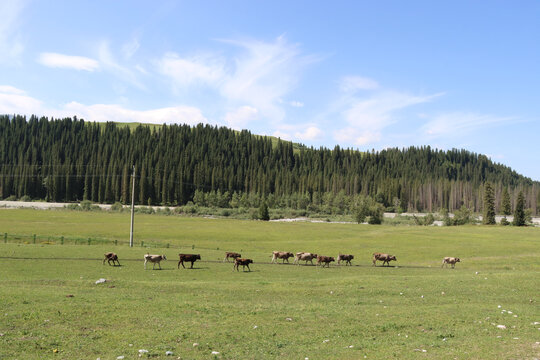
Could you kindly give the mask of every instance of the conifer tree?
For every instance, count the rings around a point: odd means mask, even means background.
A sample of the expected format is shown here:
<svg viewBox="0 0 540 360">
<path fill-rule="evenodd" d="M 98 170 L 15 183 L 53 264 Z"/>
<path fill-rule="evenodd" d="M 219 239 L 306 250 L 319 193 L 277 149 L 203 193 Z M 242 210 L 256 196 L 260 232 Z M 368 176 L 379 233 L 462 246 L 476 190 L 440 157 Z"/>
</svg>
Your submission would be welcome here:
<svg viewBox="0 0 540 360">
<path fill-rule="evenodd" d="M 512 211 L 511 207 L 511 203 L 509 193 L 507 188 L 505 187 L 503 190 L 502 199 L 502 203 L 501 205 L 503 214 L 506 215 L 511 215 Z"/>
<path fill-rule="evenodd" d="M 513 225 L 516 226 L 524 226 L 526 225 L 525 218 L 525 203 L 524 196 L 522 191 L 520 191 L 518 195 L 514 215 Z"/>
<path fill-rule="evenodd" d="M 271 220 L 270 219 L 268 206 L 266 202 L 267 201 L 263 201 L 259 209 L 259 216 L 260 220 L 267 221 Z"/>
<path fill-rule="evenodd" d="M 495 205 L 494 192 L 492 186 L 490 182 L 486 182 L 484 189 L 484 199 L 483 224 L 492 225 L 496 224 L 495 217 Z"/>
</svg>

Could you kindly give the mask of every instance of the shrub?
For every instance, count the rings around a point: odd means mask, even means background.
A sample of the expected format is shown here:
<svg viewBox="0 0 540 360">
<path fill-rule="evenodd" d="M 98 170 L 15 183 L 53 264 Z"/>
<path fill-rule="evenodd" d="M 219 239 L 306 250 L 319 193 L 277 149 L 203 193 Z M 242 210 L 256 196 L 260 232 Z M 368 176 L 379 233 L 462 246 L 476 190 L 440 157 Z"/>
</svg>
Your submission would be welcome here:
<svg viewBox="0 0 540 360">
<path fill-rule="evenodd" d="M 19 201 L 30 202 L 32 200 L 30 196 L 26 195 L 22 196 L 19 200 Z"/>
<path fill-rule="evenodd" d="M 116 203 L 112 204 L 110 210 L 113 211 L 118 212 L 122 212 L 123 210 L 123 205 L 119 202 L 114 202 Z"/>
<path fill-rule="evenodd" d="M 231 213 L 230 212 L 228 209 L 223 209 L 220 214 L 222 216 L 226 217 L 230 216 Z"/>
<path fill-rule="evenodd" d="M 507 219 L 506 217 L 503 217 L 500 222 L 501 225 L 503 226 L 507 226 L 511 224 Z"/>
<path fill-rule="evenodd" d="M 17 199 L 18 198 L 14 195 L 11 195 L 4 200 L 6 201 L 16 201 Z"/>
<path fill-rule="evenodd" d="M 92 205 L 91 201 L 87 200 L 84 200 L 80 202 L 80 207 L 82 211 L 88 211 L 92 210 Z"/>
</svg>

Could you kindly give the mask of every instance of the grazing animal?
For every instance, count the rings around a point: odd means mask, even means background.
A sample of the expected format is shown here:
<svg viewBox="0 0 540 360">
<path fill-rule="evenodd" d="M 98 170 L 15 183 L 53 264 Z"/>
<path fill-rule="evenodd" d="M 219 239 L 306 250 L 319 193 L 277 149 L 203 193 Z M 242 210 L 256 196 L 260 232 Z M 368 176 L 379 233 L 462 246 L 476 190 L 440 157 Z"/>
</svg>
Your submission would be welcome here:
<svg viewBox="0 0 540 360">
<path fill-rule="evenodd" d="M 329 263 L 335 261 L 334 257 L 331 257 L 319 255 L 318 257 L 317 255 L 317 265 L 323 264 L 322 267 L 326 266 L 329 267 Z"/>
<path fill-rule="evenodd" d="M 277 263 L 277 259 L 283 259 L 283 264 L 286 260 L 289 264 L 289 257 L 293 257 L 294 255 L 293 253 L 289 252 L 287 252 L 273 251 L 272 263 Z"/>
<path fill-rule="evenodd" d="M 236 258 L 235 261 L 233 268 L 239 271 L 239 266 L 242 265 L 243 267 L 243 271 L 245 271 L 245 267 L 247 266 L 248 270 L 251 271 L 249 265 L 249 264 L 254 262 L 253 261 L 252 259 L 239 258 Z"/>
<path fill-rule="evenodd" d="M 143 258 L 145 259 L 144 266 L 146 270 L 146 265 L 148 261 L 152 262 L 153 264 L 153 269 L 155 268 L 155 264 L 157 263 L 159 267 L 159 269 L 161 269 L 160 262 L 163 260 L 167 260 L 165 255 L 153 255 L 147 254 L 143 256 L 145 257 Z"/>
<path fill-rule="evenodd" d="M 315 259 L 317 258 L 317 254 L 315 254 L 307 252 L 297 252 L 293 263 L 299 265 L 299 261 L 305 261 L 306 266 L 307 264 L 307 262 L 310 261 L 313 266 L 313 259 Z"/>
<path fill-rule="evenodd" d="M 185 269 L 184 262 L 191 262 L 191 267 L 189 268 L 193 268 L 193 265 L 196 260 L 200 260 L 201 259 L 200 254 L 179 254 L 179 260 L 177 269 L 181 264 Z"/>
<path fill-rule="evenodd" d="M 376 261 L 383 261 L 383 267 L 385 263 L 389 266 L 390 266 L 389 263 L 391 261 L 397 261 L 396 257 L 395 256 L 383 253 L 373 253 L 373 266 L 376 266 Z"/>
<path fill-rule="evenodd" d="M 112 260 L 112 266 L 116 266 L 116 262 L 117 262 L 119 267 L 120 265 L 117 254 L 113 252 L 108 252 L 104 254 L 103 266 L 106 260 L 110 266 Z"/>
<path fill-rule="evenodd" d="M 454 257 L 445 257 L 443 260 L 441 268 L 448 264 L 451 264 L 451 267 L 454 268 L 455 268 L 455 264 L 458 262 L 460 262 L 460 258 Z"/>
<path fill-rule="evenodd" d="M 347 264 L 352 266 L 351 261 L 352 260 L 354 259 L 354 256 L 349 254 L 348 255 L 344 254 L 339 254 L 338 257 L 337 264 L 339 265 L 341 261 L 345 261 L 346 262 L 345 265 L 346 267 Z"/>
<path fill-rule="evenodd" d="M 226 252 L 226 255 L 224 259 L 224 263 L 225 261 L 229 262 L 229 258 L 232 258 L 233 260 L 237 258 L 241 258 L 241 254 L 240 253 L 232 252 Z"/>
</svg>

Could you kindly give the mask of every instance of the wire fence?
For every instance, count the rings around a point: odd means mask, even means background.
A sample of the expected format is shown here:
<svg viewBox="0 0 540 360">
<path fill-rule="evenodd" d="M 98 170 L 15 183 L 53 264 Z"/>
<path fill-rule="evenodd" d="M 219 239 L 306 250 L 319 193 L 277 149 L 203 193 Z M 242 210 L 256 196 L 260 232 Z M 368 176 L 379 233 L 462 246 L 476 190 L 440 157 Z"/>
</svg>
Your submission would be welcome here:
<svg viewBox="0 0 540 360">
<path fill-rule="evenodd" d="M 94 245 L 129 246 L 129 240 L 124 240 L 96 237 L 81 237 L 54 235 L 24 234 L 12 234 L 3 232 L 1 243 L 9 244 L 26 244 L 59 245 L 83 245 L 90 246 Z M 201 246 L 193 244 L 181 244 L 152 240 L 142 240 L 140 241 L 134 241 L 133 247 L 152 248 L 163 248 L 186 249 L 197 250 L 214 251 L 222 253 L 234 250 L 229 250 L 218 247 L 213 248 Z"/>
</svg>

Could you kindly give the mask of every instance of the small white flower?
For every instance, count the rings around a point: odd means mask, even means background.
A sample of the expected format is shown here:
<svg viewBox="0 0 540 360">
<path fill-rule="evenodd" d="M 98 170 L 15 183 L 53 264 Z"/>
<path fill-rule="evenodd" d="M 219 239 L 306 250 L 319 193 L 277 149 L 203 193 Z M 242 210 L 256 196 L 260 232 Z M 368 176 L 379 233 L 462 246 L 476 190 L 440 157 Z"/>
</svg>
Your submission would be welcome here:
<svg viewBox="0 0 540 360">
<path fill-rule="evenodd" d="M 349 348 L 353 348 L 355 346 L 351 345 L 350 344 Z"/>
<path fill-rule="evenodd" d="M 292 321 L 292 318 L 288 318 L 290 317 L 286 318 L 285 320 L 290 321 Z"/>
<path fill-rule="evenodd" d="M 253 328 L 253 329 L 257 329 L 258 327 L 256 324 Z"/>
<path fill-rule="evenodd" d="M 193 347 L 196 347 L 200 344 L 197 343 L 193 343 Z"/>
<path fill-rule="evenodd" d="M 512 311 L 508 311 L 508 314 L 512 314 Z"/>
<path fill-rule="evenodd" d="M 214 355 L 219 355 L 219 352 L 215 351 L 212 351 L 211 354 Z"/>
<path fill-rule="evenodd" d="M 166 351 L 165 355 L 166 353 L 166 356 L 171 356 L 175 354 L 171 351 Z"/>
<path fill-rule="evenodd" d="M 124 358 L 123 354 L 122 356 L 119 356 L 115 359 L 120 360 L 124 359 Z"/>
<path fill-rule="evenodd" d="M 403 295 L 402 291 L 401 293 L 400 291 L 400 295 Z"/>
<path fill-rule="evenodd" d="M 504 325 L 497 325 L 497 328 L 501 329 L 505 329 L 508 328 Z"/>
<path fill-rule="evenodd" d="M 324 342 L 322 343 L 327 343 L 331 340 L 328 339 L 326 339 L 322 341 Z"/>
<path fill-rule="evenodd" d="M 149 353 L 148 352 L 148 350 L 144 349 L 140 349 L 138 352 L 141 354 Z"/>
</svg>

